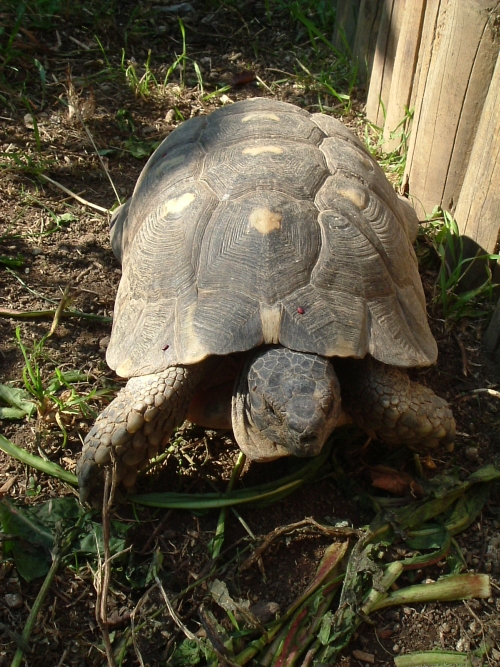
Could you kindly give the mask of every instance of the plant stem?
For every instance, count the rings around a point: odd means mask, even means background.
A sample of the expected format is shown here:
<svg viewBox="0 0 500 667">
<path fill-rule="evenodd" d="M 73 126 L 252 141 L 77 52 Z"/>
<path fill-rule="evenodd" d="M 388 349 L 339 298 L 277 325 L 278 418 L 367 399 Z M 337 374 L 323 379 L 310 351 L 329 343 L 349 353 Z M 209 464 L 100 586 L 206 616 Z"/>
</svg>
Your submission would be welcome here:
<svg viewBox="0 0 500 667">
<path fill-rule="evenodd" d="M 391 592 L 385 599 L 376 601 L 371 610 L 372 611 L 399 605 L 404 605 L 437 601 L 443 602 L 474 598 L 487 598 L 491 596 L 490 577 L 485 574 L 475 574 L 471 573 L 444 577 L 433 584 L 420 584 Z"/>
<path fill-rule="evenodd" d="M 61 561 L 61 554 L 57 554 L 54 558 L 51 566 L 46 576 L 43 584 L 39 592 L 28 617 L 22 635 L 23 640 L 28 642 L 34 625 L 43 603 L 51 585 Z M 22 649 L 18 648 L 11 663 L 11 667 L 20 667 L 22 658 L 24 653 Z"/>
</svg>

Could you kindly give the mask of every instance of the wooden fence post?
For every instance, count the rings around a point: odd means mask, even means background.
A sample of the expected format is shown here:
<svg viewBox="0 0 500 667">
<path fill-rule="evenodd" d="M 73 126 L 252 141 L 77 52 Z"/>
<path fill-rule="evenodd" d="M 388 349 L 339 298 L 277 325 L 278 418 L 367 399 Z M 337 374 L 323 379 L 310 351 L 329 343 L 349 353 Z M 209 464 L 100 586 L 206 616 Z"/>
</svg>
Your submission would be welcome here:
<svg viewBox="0 0 500 667">
<path fill-rule="evenodd" d="M 461 235 L 471 240 L 488 253 L 496 252 L 500 222 L 500 54 L 499 54 L 478 125 L 475 139 L 462 187 L 455 211 L 455 217 Z"/>
<path fill-rule="evenodd" d="M 366 115 L 369 121 L 380 127 L 384 126 L 384 112 L 389 102 L 394 65 L 406 0 L 383 0 L 381 15 L 371 75 L 366 107 Z M 409 0 L 410 5 L 415 0 Z"/>
<path fill-rule="evenodd" d="M 383 0 L 361 0 L 356 31 L 353 49 L 353 59 L 358 65 L 358 79 L 360 83 L 365 83 L 369 78 L 375 52 L 377 36 L 381 17 L 381 12 L 383 4 Z"/>
<path fill-rule="evenodd" d="M 406 169 L 406 174 L 418 214 L 422 217 L 438 204 L 453 212 L 457 202 L 476 131 L 477 121 L 481 113 L 498 52 L 499 37 L 495 32 L 490 0 L 468 0 L 462 3 L 455 0 L 440 0 L 435 28 L 427 48 L 431 50 L 421 56 L 429 61 L 428 71 L 421 69 L 418 94 L 419 106 L 413 123 Z"/>
<path fill-rule="evenodd" d="M 388 153 L 398 149 L 401 143 L 402 134 L 408 131 L 410 123 L 406 115 L 411 106 L 412 92 L 418 81 L 416 73 L 419 50 L 421 45 L 424 20 L 426 12 L 427 0 L 407 0 L 404 7 L 404 11 L 394 64 L 389 98 L 386 103 L 386 114 L 384 126 L 384 151 Z"/>
<path fill-rule="evenodd" d="M 336 10 L 335 25 L 332 42 L 334 47 L 339 51 L 347 55 L 351 53 L 353 48 L 360 5 L 361 0 L 337 0 L 336 5 Z"/>
<path fill-rule="evenodd" d="M 469 258 L 494 253 L 497 249 L 500 220 L 499 214 L 500 208 L 500 54 L 499 54 L 477 129 L 475 139 L 454 215 L 462 238 L 464 256 Z M 465 290 L 480 286 L 488 277 L 484 267 L 491 263 L 484 259 L 475 261 L 467 265 L 461 283 Z M 498 282 L 500 273 L 498 263 L 494 271 L 494 282 Z M 490 326 L 489 333 L 484 343 L 492 347 L 489 341 L 492 335 Z M 500 329 L 492 325 L 497 337 L 500 341 Z M 493 347 L 499 348 L 499 340 Z"/>
</svg>

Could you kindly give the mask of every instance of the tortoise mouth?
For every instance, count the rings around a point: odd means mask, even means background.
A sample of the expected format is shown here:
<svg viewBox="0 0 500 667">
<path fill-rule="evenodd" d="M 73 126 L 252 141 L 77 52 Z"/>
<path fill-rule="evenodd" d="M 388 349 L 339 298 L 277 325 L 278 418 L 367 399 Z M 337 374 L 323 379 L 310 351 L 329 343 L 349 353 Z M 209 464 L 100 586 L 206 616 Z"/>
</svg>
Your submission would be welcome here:
<svg viewBox="0 0 500 667">
<path fill-rule="evenodd" d="M 339 420 L 341 408 L 339 384 L 332 366 L 328 360 L 317 355 L 298 352 L 278 347 L 260 351 L 247 362 L 236 385 L 232 401 L 232 419 L 235 436 L 242 451 L 254 460 L 270 460 L 283 456 L 309 457 L 318 455 Z"/>
</svg>

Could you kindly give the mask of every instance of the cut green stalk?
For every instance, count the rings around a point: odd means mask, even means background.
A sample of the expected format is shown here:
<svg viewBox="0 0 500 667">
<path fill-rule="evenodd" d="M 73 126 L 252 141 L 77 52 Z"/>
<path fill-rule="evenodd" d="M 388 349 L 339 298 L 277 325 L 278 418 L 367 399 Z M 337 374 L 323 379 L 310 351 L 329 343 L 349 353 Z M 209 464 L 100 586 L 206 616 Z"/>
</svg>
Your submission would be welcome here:
<svg viewBox="0 0 500 667">
<path fill-rule="evenodd" d="M 425 651 L 397 657 L 394 658 L 396 667 L 444 667 L 448 666 L 453 667 L 472 667 L 473 664 L 469 655 L 464 653 L 460 653 L 452 651 Z"/>
<path fill-rule="evenodd" d="M 362 616 L 367 616 L 380 606 L 387 597 L 387 592 L 399 577 L 403 571 L 403 566 L 401 562 L 395 561 L 388 566 L 383 576 L 376 586 L 373 587 L 368 594 L 361 608 Z"/>
<path fill-rule="evenodd" d="M 490 579 L 488 575 L 467 573 L 442 577 L 436 583 L 412 586 L 391 592 L 385 599 L 377 601 L 372 609 L 377 611 L 393 606 L 423 603 L 439 601 L 444 602 L 475 598 L 491 598 L 491 590 Z"/>
</svg>

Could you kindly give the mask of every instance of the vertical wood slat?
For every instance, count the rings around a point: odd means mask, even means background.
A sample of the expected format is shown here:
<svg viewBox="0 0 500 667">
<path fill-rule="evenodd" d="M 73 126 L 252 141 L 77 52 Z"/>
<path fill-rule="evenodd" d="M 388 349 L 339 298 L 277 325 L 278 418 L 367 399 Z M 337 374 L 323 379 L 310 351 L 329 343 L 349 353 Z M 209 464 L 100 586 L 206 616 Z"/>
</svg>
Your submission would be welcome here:
<svg viewBox="0 0 500 667">
<path fill-rule="evenodd" d="M 370 80 L 366 109 L 366 115 L 369 121 L 380 127 L 384 126 L 384 111 L 387 107 L 391 93 L 391 87 L 394 65 L 406 0 L 383 0 L 380 23 Z M 408 0 L 410 4 L 414 1 Z"/>
<path fill-rule="evenodd" d="M 422 56 L 430 61 L 427 72 L 421 69 L 418 94 L 419 114 L 414 120 L 406 170 L 411 194 L 415 199 L 418 214 L 422 217 L 438 204 L 453 212 L 459 194 L 474 139 L 478 119 L 482 109 L 498 52 L 499 37 L 494 34 L 489 11 L 492 0 L 470 0 L 462 3 L 455 0 L 440 0 L 435 28 L 427 46 L 431 50 Z"/>
<path fill-rule="evenodd" d="M 397 150 L 401 142 L 402 132 L 408 132 L 410 123 L 405 118 L 407 110 L 411 108 L 412 92 L 414 88 L 418 84 L 417 69 L 418 56 L 423 36 L 423 27 L 426 14 L 427 0 L 408 0 L 405 4 L 400 33 L 398 40 L 398 46 L 395 57 L 389 98 L 386 105 L 386 115 L 384 125 L 384 151 L 388 153 Z"/>
<path fill-rule="evenodd" d="M 352 51 L 354 43 L 361 0 L 337 0 L 336 5 L 336 11 L 335 26 L 332 41 L 334 47 L 340 52 L 348 56 Z"/>
<path fill-rule="evenodd" d="M 361 0 L 356 31 L 353 48 L 353 60 L 358 64 L 358 82 L 362 84 L 366 82 L 369 78 L 375 52 L 378 31 L 382 12 L 383 0 Z"/>
<path fill-rule="evenodd" d="M 500 220 L 500 55 L 499 53 L 479 122 L 472 151 L 455 212 L 455 217 L 460 233 L 488 253 L 494 253 L 497 245 Z"/>
</svg>

